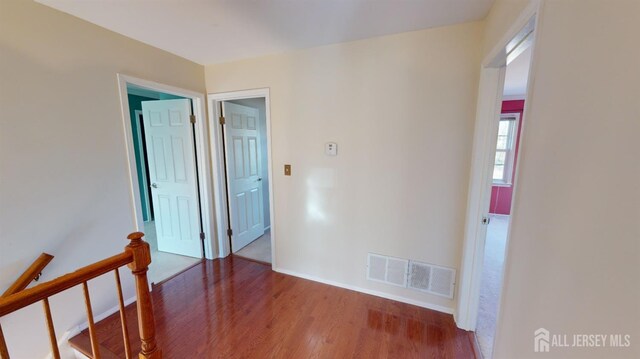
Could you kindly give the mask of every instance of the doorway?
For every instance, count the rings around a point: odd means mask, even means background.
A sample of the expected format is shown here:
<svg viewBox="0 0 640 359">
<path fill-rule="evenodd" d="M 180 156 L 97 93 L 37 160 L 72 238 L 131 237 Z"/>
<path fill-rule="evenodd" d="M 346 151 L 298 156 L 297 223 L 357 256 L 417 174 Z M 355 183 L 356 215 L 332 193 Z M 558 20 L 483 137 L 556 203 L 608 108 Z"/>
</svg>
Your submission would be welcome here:
<svg viewBox="0 0 640 359">
<path fill-rule="evenodd" d="M 274 235 L 271 160 L 269 94 L 268 89 L 262 89 L 209 95 L 209 101 L 211 118 L 216 119 L 217 131 L 213 131 L 214 169 L 214 191 L 220 194 L 216 202 L 218 230 L 220 239 L 221 257 L 231 254 L 254 260 L 274 266 Z"/>
<path fill-rule="evenodd" d="M 514 21 L 503 37 L 482 62 L 476 119 L 462 261 L 461 266 L 457 304 L 455 314 L 456 324 L 462 329 L 473 331 L 482 356 L 486 359 L 491 358 L 494 345 L 500 339 L 500 304 L 505 274 L 508 270 L 509 236 L 509 227 L 517 198 L 511 198 L 517 187 L 519 150 L 525 142 L 521 135 L 526 133 L 527 99 L 531 85 L 529 80 L 535 70 L 535 38 L 540 2 L 532 1 Z M 521 93 L 511 93 L 514 83 Z M 514 69 L 519 75 L 513 78 Z"/>
<path fill-rule="evenodd" d="M 526 101 L 526 95 L 531 56 L 531 48 L 529 42 L 520 54 L 509 59 L 506 65 L 504 85 L 501 105 L 501 113 L 498 119 L 497 139 L 494 148 L 495 155 L 493 164 L 491 193 L 482 267 L 476 335 L 483 358 L 487 359 L 492 357 L 498 313 L 498 305 L 501 291 L 508 234 L 508 230 L 510 225 L 513 188 L 515 184 L 515 170 L 517 166 L 522 128 L 524 108 Z"/>
<path fill-rule="evenodd" d="M 204 147 L 198 140 L 197 113 L 202 105 L 189 96 L 161 88 L 155 88 L 153 83 L 130 81 L 121 81 L 121 97 L 123 101 L 123 111 L 126 131 L 131 174 L 132 204 L 136 229 L 145 233 L 144 239 L 150 244 L 152 261 L 148 272 L 151 284 L 158 284 L 202 261 L 207 251 L 206 232 L 210 232 L 204 216 L 208 204 L 202 195 L 206 181 L 206 166 L 199 157 L 198 149 Z"/>
</svg>

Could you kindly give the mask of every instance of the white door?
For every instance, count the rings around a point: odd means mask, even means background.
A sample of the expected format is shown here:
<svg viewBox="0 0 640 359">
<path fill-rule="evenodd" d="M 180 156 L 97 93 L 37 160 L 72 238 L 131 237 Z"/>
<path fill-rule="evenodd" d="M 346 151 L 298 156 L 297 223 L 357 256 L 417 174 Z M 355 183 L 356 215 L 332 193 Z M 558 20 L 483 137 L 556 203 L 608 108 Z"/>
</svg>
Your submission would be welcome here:
<svg viewBox="0 0 640 359">
<path fill-rule="evenodd" d="M 142 104 L 149 172 L 157 237 L 158 250 L 193 257 L 201 257 L 200 220 L 197 186 L 195 153 L 192 126 L 190 121 L 191 105 L 188 99 L 147 101 Z"/>
<path fill-rule="evenodd" d="M 259 113 L 257 109 L 224 102 L 223 107 L 224 115 L 226 119 L 224 127 L 228 185 L 229 211 L 232 232 L 231 239 L 233 252 L 236 252 L 264 234 L 263 203 L 263 196 L 261 172 L 261 162 L 262 158 L 259 131 Z"/>
</svg>

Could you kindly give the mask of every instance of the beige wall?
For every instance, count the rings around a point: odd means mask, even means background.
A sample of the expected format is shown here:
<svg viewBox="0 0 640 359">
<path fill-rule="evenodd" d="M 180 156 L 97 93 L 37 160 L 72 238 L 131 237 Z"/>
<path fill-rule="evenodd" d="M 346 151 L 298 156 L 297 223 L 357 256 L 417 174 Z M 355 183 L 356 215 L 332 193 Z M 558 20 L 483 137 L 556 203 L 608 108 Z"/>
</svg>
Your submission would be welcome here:
<svg viewBox="0 0 640 359">
<path fill-rule="evenodd" d="M 116 76 L 119 72 L 204 93 L 204 67 L 29 1 L 1 0 L 0 5 L 0 165 L 0 289 L 4 289 L 42 250 L 57 256 L 43 274 L 45 280 L 121 251 L 126 242 L 125 237 L 133 228 L 129 202 L 128 170 Z M 12 353 L 17 358 L 43 358 L 48 351 L 40 305 L 32 308 L 2 319 L 2 325 Z M 52 298 L 52 304 L 58 335 L 85 320 L 81 291 Z M 95 313 L 100 313 L 117 304 L 111 275 L 104 279 L 90 282 Z M 125 278 L 125 293 L 128 298 L 133 295 L 131 281 Z M 24 342 L 24 332 L 33 333 L 38 339 Z"/>
<path fill-rule="evenodd" d="M 534 57 L 535 80 L 528 102 L 529 112 L 525 114 L 518 183 L 515 192 L 512 232 L 507 261 L 503 306 L 494 358 L 536 358 L 542 355 L 533 353 L 533 331 L 542 326 L 556 334 L 581 334 L 632 334 L 631 349 L 568 349 L 552 348 L 546 358 L 640 358 L 640 160 L 640 106 L 640 51 L 636 34 L 640 34 L 640 2 L 633 0 L 602 1 L 598 0 L 545 1 Z M 493 21 L 504 21 L 498 17 L 490 16 Z"/>
<path fill-rule="evenodd" d="M 367 253 L 372 252 L 458 268 L 460 259 L 481 48 L 482 23 L 460 25 L 407 33 L 206 67 L 207 92 L 211 93 L 265 87 L 271 88 L 271 101 L 276 259 L 278 269 L 365 289 L 378 291 L 427 304 L 451 308 L 453 300 L 365 280 Z M 338 143 L 338 157 L 324 156 L 324 144 L 331 141 Z M 284 163 L 292 164 L 292 177 L 283 176 Z"/>
</svg>

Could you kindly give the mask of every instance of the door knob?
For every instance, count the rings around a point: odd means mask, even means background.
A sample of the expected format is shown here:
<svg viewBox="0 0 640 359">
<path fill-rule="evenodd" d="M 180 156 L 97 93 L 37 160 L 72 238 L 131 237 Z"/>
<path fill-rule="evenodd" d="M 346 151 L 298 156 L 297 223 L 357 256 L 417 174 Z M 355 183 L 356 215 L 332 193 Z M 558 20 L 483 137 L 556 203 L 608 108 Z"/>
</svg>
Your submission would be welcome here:
<svg viewBox="0 0 640 359">
<path fill-rule="evenodd" d="M 262 178 L 259 177 L 257 180 L 258 181 L 262 181 Z"/>
<path fill-rule="evenodd" d="M 155 183 L 154 183 L 150 185 L 152 186 L 150 187 L 157 188 L 158 188 L 158 185 Z"/>
</svg>

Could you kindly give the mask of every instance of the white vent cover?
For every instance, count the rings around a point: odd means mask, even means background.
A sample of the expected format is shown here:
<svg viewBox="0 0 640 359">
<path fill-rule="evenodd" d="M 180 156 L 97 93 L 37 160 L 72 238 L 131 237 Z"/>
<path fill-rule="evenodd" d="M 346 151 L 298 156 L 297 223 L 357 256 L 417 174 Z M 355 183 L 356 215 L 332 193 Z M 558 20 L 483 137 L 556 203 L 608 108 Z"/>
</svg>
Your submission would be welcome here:
<svg viewBox="0 0 640 359">
<path fill-rule="evenodd" d="M 405 259 L 396 258 L 369 253 L 368 257 L 367 272 L 367 279 L 403 287 L 407 287 L 407 277 L 409 261 Z"/>
<path fill-rule="evenodd" d="M 443 267 L 412 261 L 409 263 L 409 276 L 408 287 L 414 289 L 449 298 L 453 298 L 454 294 L 455 280 L 455 269 Z"/>
</svg>

